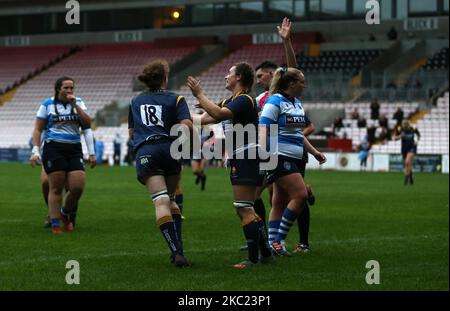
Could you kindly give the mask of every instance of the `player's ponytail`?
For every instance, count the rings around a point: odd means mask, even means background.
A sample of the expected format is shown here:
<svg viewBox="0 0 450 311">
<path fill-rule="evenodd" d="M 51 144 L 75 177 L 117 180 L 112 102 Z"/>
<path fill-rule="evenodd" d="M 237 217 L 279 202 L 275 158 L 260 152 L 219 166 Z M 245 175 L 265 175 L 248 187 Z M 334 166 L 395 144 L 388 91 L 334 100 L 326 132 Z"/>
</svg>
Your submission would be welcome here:
<svg viewBox="0 0 450 311">
<path fill-rule="evenodd" d="M 146 64 L 142 71 L 138 76 L 138 80 L 145 84 L 150 91 L 156 91 L 162 89 L 165 83 L 168 76 L 169 70 L 169 66 L 167 61 L 160 59 L 156 59 Z"/>
</svg>

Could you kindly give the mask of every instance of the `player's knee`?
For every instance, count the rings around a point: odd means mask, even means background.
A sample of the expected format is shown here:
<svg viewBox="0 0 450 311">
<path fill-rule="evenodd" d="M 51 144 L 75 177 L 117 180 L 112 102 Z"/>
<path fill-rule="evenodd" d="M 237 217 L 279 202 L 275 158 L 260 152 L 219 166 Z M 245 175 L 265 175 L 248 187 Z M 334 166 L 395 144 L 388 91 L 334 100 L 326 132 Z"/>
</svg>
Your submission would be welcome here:
<svg viewBox="0 0 450 311">
<path fill-rule="evenodd" d="M 167 190 L 163 190 L 156 193 L 152 194 L 152 200 L 157 211 L 164 210 L 170 210 L 170 198 L 168 194 Z"/>
<path fill-rule="evenodd" d="M 303 205 L 303 204 L 306 200 L 308 196 L 308 193 L 306 187 L 304 187 L 304 188 L 296 192 L 292 199 L 292 201 L 295 201 L 299 206 Z"/>
<path fill-rule="evenodd" d="M 49 193 L 51 193 L 55 195 L 61 195 L 63 191 L 64 186 L 62 185 L 53 184 L 50 188 L 49 186 Z"/>
</svg>

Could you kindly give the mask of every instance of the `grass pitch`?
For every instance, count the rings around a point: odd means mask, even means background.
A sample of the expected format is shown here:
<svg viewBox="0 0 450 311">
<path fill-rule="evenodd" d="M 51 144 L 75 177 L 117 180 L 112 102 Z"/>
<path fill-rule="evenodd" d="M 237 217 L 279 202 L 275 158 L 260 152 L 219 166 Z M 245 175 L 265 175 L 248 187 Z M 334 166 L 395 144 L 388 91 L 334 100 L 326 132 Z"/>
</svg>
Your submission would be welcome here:
<svg viewBox="0 0 450 311">
<path fill-rule="evenodd" d="M 41 227 L 46 213 L 39 186 L 39 170 L 20 164 L 0 164 L 0 290 L 178 290 L 182 291 L 245 290 L 448 290 L 449 225 L 448 174 L 415 174 L 415 186 L 404 186 L 402 173 L 366 173 L 323 171 L 307 171 L 307 182 L 312 184 L 316 195 L 316 203 L 311 209 L 311 252 L 289 258 L 278 258 L 275 263 L 239 272 L 230 266 L 245 258 L 245 253 L 238 251 L 244 240 L 239 221 L 233 210 L 231 188 L 225 169 L 208 169 L 207 189 L 203 193 L 195 183 L 189 167 L 184 168 L 182 182 L 185 199 L 185 218 L 183 232 L 186 256 L 192 261 L 192 266 L 186 269 L 178 269 L 169 264 L 168 249 L 156 225 L 151 201 L 144 187 L 136 181 L 134 167 L 99 167 L 87 170 L 87 186 L 81 200 L 76 232 L 55 236 Z M 66 262 L 75 259 L 80 263 L 80 285 L 66 285 Z M 366 284 L 366 263 L 370 260 L 378 260 L 380 267 L 380 285 Z M 298 230 L 295 224 L 286 240 L 291 250 L 298 241 Z M 270 206 L 264 193 L 267 212 Z"/>
</svg>

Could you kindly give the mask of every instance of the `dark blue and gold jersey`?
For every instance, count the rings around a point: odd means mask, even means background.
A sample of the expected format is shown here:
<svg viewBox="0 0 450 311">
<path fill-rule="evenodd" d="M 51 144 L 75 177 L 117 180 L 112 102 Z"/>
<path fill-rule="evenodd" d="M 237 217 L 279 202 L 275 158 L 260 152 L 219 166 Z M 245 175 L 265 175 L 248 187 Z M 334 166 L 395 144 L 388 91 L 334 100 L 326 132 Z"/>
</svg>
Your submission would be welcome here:
<svg viewBox="0 0 450 311">
<path fill-rule="evenodd" d="M 172 126 L 185 119 L 192 119 L 186 101 L 183 96 L 167 91 L 157 91 L 155 92 L 147 91 L 138 95 L 132 99 L 129 109 L 128 127 L 134 129 L 133 140 L 133 144 L 135 151 L 141 145 L 147 141 L 157 140 L 162 138 L 175 139 L 177 137 L 170 137 L 170 131 Z"/>
<path fill-rule="evenodd" d="M 258 124 L 258 112 L 259 108 L 256 104 L 256 102 L 253 97 L 247 94 L 241 93 L 224 100 L 221 102 L 220 107 L 224 107 L 230 110 L 233 114 L 233 119 L 222 121 L 223 128 L 225 135 L 231 131 L 235 125 L 239 124 L 244 127 L 249 124 L 253 124 L 255 129 L 257 132 Z M 246 136 L 243 145 L 236 145 L 236 138 L 233 139 L 233 154 L 241 151 L 246 150 L 250 147 L 254 146 L 256 142 L 249 142 Z"/>
<path fill-rule="evenodd" d="M 407 129 L 400 127 L 402 126 L 398 126 L 396 129 L 396 135 L 399 136 L 401 135 L 401 141 L 402 149 L 411 147 L 415 145 L 416 141 L 415 140 L 416 136 L 420 138 L 420 132 L 415 127 L 405 128 Z"/>
</svg>

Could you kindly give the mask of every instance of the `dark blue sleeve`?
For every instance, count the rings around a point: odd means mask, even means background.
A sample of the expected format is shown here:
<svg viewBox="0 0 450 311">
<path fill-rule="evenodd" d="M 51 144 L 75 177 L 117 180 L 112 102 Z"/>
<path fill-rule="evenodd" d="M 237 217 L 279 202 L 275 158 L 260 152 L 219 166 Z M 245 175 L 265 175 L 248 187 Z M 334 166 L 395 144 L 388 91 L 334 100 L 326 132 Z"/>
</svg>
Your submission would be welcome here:
<svg viewBox="0 0 450 311">
<path fill-rule="evenodd" d="M 191 120 L 191 117 L 187 103 L 184 97 L 181 97 L 176 106 L 176 114 L 177 120 L 178 122 L 182 120 L 187 119 Z"/>
<path fill-rule="evenodd" d="M 131 103 L 129 107 L 128 122 L 128 128 L 134 128 L 134 121 L 132 111 L 132 107 Z"/>
<path fill-rule="evenodd" d="M 250 96 L 241 95 L 224 105 L 224 106 L 232 111 L 234 117 L 240 115 L 244 114 L 248 112 L 253 109 L 254 103 L 249 97 Z"/>
</svg>

